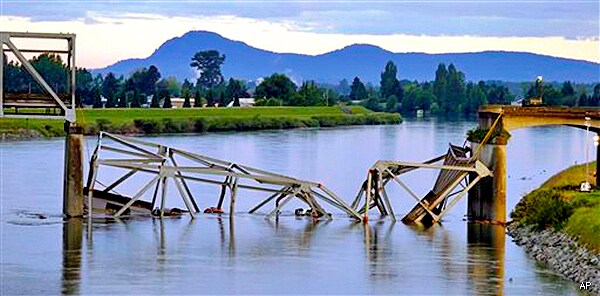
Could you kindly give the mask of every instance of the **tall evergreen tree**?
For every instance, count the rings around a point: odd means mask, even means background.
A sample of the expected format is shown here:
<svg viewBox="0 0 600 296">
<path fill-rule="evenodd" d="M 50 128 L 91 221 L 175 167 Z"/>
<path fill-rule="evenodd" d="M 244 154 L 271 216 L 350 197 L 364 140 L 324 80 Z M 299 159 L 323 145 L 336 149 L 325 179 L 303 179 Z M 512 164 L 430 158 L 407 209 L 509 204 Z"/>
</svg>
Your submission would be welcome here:
<svg viewBox="0 0 600 296">
<path fill-rule="evenodd" d="M 171 95 L 167 92 L 164 98 L 163 104 L 163 108 L 172 108 Z"/>
<path fill-rule="evenodd" d="M 385 101 L 392 95 L 396 97 L 399 103 L 401 103 L 403 96 L 403 92 L 399 81 L 397 77 L 397 67 L 392 61 L 388 61 L 383 72 L 381 74 L 380 88 L 381 96 Z"/>
<path fill-rule="evenodd" d="M 191 106 L 189 90 L 187 89 L 186 88 L 183 92 L 184 101 L 183 106 L 183 108 L 190 108 Z"/>
<path fill-rule="evenodd" d="M 435 73 L 435 79 L 433 85 L 433 92 L 436 98 L 436 100 L 441 112 L 446 112 L 449 104 L 448 99 L 446 93 L 447 93 L 448 83 L 447 79 L 448 77 L 448 72 L 444 63 L 440 63 Z"/>
<path fill-rule="evenodd" d="M 117 103 L 117 93 L 119 89 L 119 82 L 111 71 L 106 76 L 103 81 L 102 88 L 102 94 L 107 100 L 105 107 L 109 108 L 116 107 Z"/>
<path fill-rule="evenodd" d="M 197 88 L 194 95 L 195 102 L 194 100 L 194 107 L 202 107 L 202 100 L 200 92 Z"/>
<path fill-rule="evenodd" d="M 350 92 L 349 96 L 350 100 L 362 100 L 360 101 L 367 99 L 367 93 L 365 85 L 362 83 L 358 77 L 355 77 L 350 88 Z"/>
<path fill-rule="evenodd" d="M 212 88 L 207 91 L 206 98 L 207 102 L 207 106 L 212 107 L 214 106 L 214 96 Z"/>
<path fill-rule="evenodd" d="M 126 108 L 127 106 L 127 98 L 126 93 L 125 91 L 121 91 L 119 92 L 118 101 L 118 107 L 121 108 Z"/>
<path fill-rule="evenodd" d="M 136 89 L 132 94 L 132 97 L 130 107 L 133 108 L 137 108 L 141 107 L 140 98 L 140 94 L 139 94 Z"/>
<path fill-rule="evenodd" d="M 101 94 L 100 89 L 99 87 L 95 87 L 93 90 L 93 108 L 102 108 L 103 106 L 101 99 Z"/>
</svg>

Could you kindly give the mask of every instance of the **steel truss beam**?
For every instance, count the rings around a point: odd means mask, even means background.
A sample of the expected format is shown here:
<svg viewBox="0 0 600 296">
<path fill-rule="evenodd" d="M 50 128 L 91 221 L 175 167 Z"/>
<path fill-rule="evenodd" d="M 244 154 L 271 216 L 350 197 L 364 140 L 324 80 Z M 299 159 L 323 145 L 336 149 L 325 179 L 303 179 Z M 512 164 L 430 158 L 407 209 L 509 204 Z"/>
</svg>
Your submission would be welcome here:
<svg viewBox="0 0 600 296">
<path fill-rule="evenodd" d="M 395 222 L 396 218 L 391 202 L 386 190 L 386 185 L 391 181 L 401 187 L 418 204 L 401 219 L 405 222 L 421 222 L 429 218 L 433 222 L 439 222 L 446 213 L 476 184 L 483 178 L 492 175 L 491 171 L 480 161 L 472 157 L 466 157 L 466 149 L 450 145 L 448 153 L 420 163 L 396 161 L 378 161 L 369 169 L 366 180 L 362 184 L 351 206 L 363 216 L 363 220 L 368 220 L 368 211 L 376 207 L 382 216 L 390 215 Z M 401 180 L 401 176 L 417 169 L 434 169 L 440 171 L 438 178 L 432 190 L 423 198 L 419 197 L 410 186 Z"/>
<path fill-rule="evenodd" d="M 75 52 L 75 34 L 69 34 L 10 32 L 0 32 L 0 117 L 25 118 L 60 119 L 73 123 L 76 121 L 75 104 L 76 75 Z M 51 106 L 62 110 L 61 116 L 57 116 L 38 114 L 20 114 L 16 111 L 10 114 L 6 114 L 4 108 L 11 105 L 7 104 L 3 86 L 4 80 L 3 74 L 4 58 L 4 51 L 12 52 L 22 66 L 32 77 L 51 99 Z M 25 57 L 23 53 L 32 53 L 49 52 L 63 54 L 67 54 L 67 65 L 69 72 L 69 89 L 68 96 L 70 99 L 70 107 L 66 104 Z M 58 39 L 67 41 L 67 50 L 39 49 L 20 49 L 12 42 L 11 38 L 32 39 Z M 22 107 L 31 108 L 36 108 L 35 104 L 31 105 L 26 102 Z M 45 103 L 43 108 L 49 108 Z M 3 46 L 7 46 L 6 50 Z M 19 107 L 15 107 L 17 111 Z"/>
<path fill-rule="evenodd" d="M 225 197 L 229 191 L 229 212 L 231 216 L 235 211 L 235 203 L 239 189 L 266 192 L 272 194 L 249 211 L 253 213 L 269 203 L 274 201 L 275 207 L 267 216 L 276 216 L 291 199 L 297 199 L 309 206 L 313 215 L 317 217 L 332 218 L 320 204 L 319 200 L 329 204 L 356 219 L 361 220 L 359 213 L 321 183 L 302 180 L 287 176 L 182 150 L 129 137 L 100 132 L 97 145 L 90 159 L 90 170 L 88 176 L 88 205 L 92 205 L 94 186 L 103 184 L 98 179 L 98 172 L 101 167 L 111 167 L 127 170 L 124 174 L 104 186 L 103 192 L 112 192 L 131 177 L 138 174 L 148 174 L 155 176 L 135 194 L 132 199 L 115 213 L 115 217 L 121 216 L 139 199 L 154 186 L 152 197 L 152 207 L 159 202 L 160 216 L 164 215 L 167 196 L 167 184 L 171 181 L 175 186 L 191 217 L 200 212 L 188 182 L 195 182 L 220 186 L 221 191 L 216 208 L 221 208 Z M 179 165 L 179 160 L 187 161 L 186 165 Z M 105 156 L 106 152 L 111 157 Z"/>
</svg>

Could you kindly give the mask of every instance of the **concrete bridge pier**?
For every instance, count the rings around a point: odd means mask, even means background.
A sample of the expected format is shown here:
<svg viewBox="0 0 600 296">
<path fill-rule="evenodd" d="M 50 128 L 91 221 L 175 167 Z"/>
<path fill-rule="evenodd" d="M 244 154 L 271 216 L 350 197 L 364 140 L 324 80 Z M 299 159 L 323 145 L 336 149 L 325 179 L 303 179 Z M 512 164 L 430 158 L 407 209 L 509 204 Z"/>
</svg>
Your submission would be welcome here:
<svg viewBox="0 0 600 296">
<path fill-rule="evenodd" d="M 484 221 L 499 224 L 504 224 L 506 220 L 506 141 L 496 138 L 494 144 L 485 144 L 480 153 L 478 158 L 492 171 L 493 176 L 487 177 L 483 179 L 469 191 L 468 199 L 467 214 L 469 221 Z M 475 151 L 480 143 L 471 143 L 472 149 Z"/>
<path fill-rule="evenodd" d="M 63 214 L 67 217 L 80 217 L 84 215 L 83 172 L 83 150 L 84 140 L 83 131 L 81 127 L 73 123 L 65 122 L 66 139 L 65 146 L 64 171 L 63 200 Z"/>
</svg>

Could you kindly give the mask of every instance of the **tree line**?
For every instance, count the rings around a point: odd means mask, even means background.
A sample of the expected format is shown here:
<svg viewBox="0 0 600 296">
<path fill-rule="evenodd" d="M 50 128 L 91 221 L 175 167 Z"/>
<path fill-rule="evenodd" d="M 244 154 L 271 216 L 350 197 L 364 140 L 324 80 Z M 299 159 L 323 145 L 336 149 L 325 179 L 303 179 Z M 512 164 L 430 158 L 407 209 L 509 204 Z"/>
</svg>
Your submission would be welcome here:
<svg viewBox="0 0 600 296">
<path fill-rule="evenodd" d="M 103 76 L 99 74 L 94 76 L 86 68 L 77 68 L 76 73 L 76 96 L 78 105 L 91 105 L 95 107 L 116 108 L 148 106 L 154 108 L 172 108 L 171 97 L 181 97 L 185 100 L 182 107 L 224 106 L 232 102 L 235 107 L 240 105 L 239 99 L 253 95 L 256 105 L 271 106 L 329 106 L 341 103 L 348 104 L 360 104 L 372 110 L 413 114 L 417 109 L 436 114 L 475 113 L 482 104 L 510 104 L 516 98 L 502 82 L 467 81 L 465 75 L 454 65 L 438 64 L 433 81 L 412 81 L 399 79 L 398 68 L 392 61 L 387 62 L 381 73 L 379 85 L 364 84 L 359 77 L 354 77 L 351 84 L 344 78 L 337 85 L 323 84 L 311 80 L 302 82 L 299 86 L 287 75 L 276 73 L 254 83 L 232 78 L 225 80 L 221 68 L 227 57 L 215 50 L 199 51 L 190 58 L 190 66 L 199 72 L 196 81 L 185 80 L 181 83 L 174 77 L 163 77 L 155 65 L 137 70 L 127 77 L 117 76 L 111 72 Z M 543 96 L 544 104 L 552 106 L 600 106 L 600 84 L 595 85 L 589 94 L 585 87 L 576 88 L 569 80 L 559 85 L 546 82 L 543 86 L 536 83 L 523 83 L 522 96 L 526 102 L 528 98 Z M 34 67 L 59 94 L 68 90 L 68 69 L 59 55 L 44 53 L 29 60 Z M 6 92 L 23 93 L 38 93 L 42 91 L 18 62 L 4 60 L 4 87 Z"/>
</svg>

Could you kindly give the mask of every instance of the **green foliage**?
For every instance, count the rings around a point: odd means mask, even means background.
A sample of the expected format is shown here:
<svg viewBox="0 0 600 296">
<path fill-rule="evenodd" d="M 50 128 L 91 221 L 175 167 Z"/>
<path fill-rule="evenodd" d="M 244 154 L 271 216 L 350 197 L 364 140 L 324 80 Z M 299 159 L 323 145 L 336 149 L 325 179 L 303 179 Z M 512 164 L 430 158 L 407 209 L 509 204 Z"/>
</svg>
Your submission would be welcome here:
<svg viewBox="0 0 600 296">
<path fill-rule="evenodd" d="M 555 189 L 548 189 L 544 188 L 533 191 L 522 198 L 520 202 L 516 205 L 515 209 L 511 214 L 512 219 L 527 225 L 533 225 L 536 229 L 541 230 L 549 227 L 553 227 L 557 229 L 561 229 L 572 214 L 575 209 L 572 204 L 564 200 L 562 193 Z"/>
<path fill-rule="evenodd" d="M 577 165 L 560 172 L 549 179 L 538 189 L 523 197 L 511 214 L 514 221 L 533 226 L 537 229 L 552 227 L 563 230 L 583 244 L 596 250 L 600 251 L 600 214 L 600 192 L 596 188 L 590 193 L 578 192 L 580 182 L 586 179 L 585 165 Z M 592 163 L 593 171 L 596 163 Z"/>
<path fill-rule="evenodd" d="M 190 108 L 191 106 L 190 96 L 189 91 L 188 89 L 184 89 L 184 95 L 183 93 L 184 99 L 183 108 Z"/>
<path fill-rule="evenodd" d="M 584 207 L 578 208 L 568 220 L 564 228 L 565 232 L 576 238 L 581 243 L 590 247 L 600 253 L 600 206 L 596 205 L 595 207 Z M 600 198 L 596 195 L 596 199 Z"/>
<path fill-rule="evenodd" d="M 110 108 L 117 107 L 117 95 L 119 91 L 120 84 L 119 82 L 112 72 L 111 72 L 106 75 L 103 81 L 101 93 L 107 100 L 105 106 L 106 108 Z"/>
<path fill-rule="evenodd" d="M 397 78 L 397 67 L 392 61 L 388 61 L 383 72 L 381 74 L 380 89 L 381 97 L 386 100 L 391 96 L 395 96 L 398 103 L 402 102 L 403 96 L 403 91 L 399 81 Z"/>
<path fill-rule="evenodd" d="M 96 108 L 101 108 L 103 107 L 101 99 L 100 89 L 97 87 L 93 89 L 93 107 Z"/>
<path fill-rule="evenodd" d="M 472 129 L 468 131 L 467 132 L 467 140 L 471 142 L 473 142 L 480 143 L 485 137 L 489 131 L 489 129 L 485 129 L 475 128 L 477 129 Z M 505 130 L 500 130 L 496 129 L 491 135 L 489 139 L 488 138 L 488 142 L 493 142 L 493 140 L 500 137 L 506 140 L 510 139 L 511 136 L 509 132 Z"/>
<path fill-rule="evenodd" d="M 172 108 L 172 105 L 171 98 L 170 94 L 167 93 L 165 97 L 164 96 L 163 105 L 162 107 L 165 108 Z"/>
<path fill-rule="evenodd" d="M 351 88 L 350 94 L 349 95 L 349 99 L 352 100 L 362 100 L 360 101 L 367 99 L 367 91 L 364 84 L 362 83 L 358 77 L 355 77 L 350 88 Z"/>
<path fill-rule="evenodd" d="M 243 81 L 230 78 L 227 84 L 225 92 L 225 96 L 226 100 L 222 103 L 226 105 L 233 100 L 234 102 L 234 106 L 239 106 L 239 98 L 249 97 L 245 83 Z"/>
<path fill-rule="evenodd" d="M 195 101 L 194 103 L 194 107 L 202 107 L 203 104 L 201 95 L 199 90 L 196 90 L 194 96 Z"/>
<path fill-rule="evenodd" d="M 255 102 L 255 106 L 282 106 L 283 104 L 281 100 L 275 99 L 256 99 Z"/>
<path fill-rule="evenodd" d="M 399 107 L 398 98 L 394 95 L 392 95 L 387 98 L 385 111 L 388 112 L 399 112 Z"/>
<path fill-rule="evenodd" d="M 223 83 L 223 76 L 221 72 L 221 66 L 225 60 L 225 55 L 221 55 L 217 50 L 198 51 L 191 59 L 192 61 L 190 64 L 191 67 L 195 67 L 200 73 L 200 77 L 198 79 L 198 84 L 206 88 L 206 89 L 210 89 L 217 85 Z"/>
<path fill-rule="evenodd" d="M 296 86 L 288 77 L 283 74 L 273 74 L 262 81 L 256 88 L 254 96 L 259 99 L 280 99 L 286 106 L 290 103 L 293 97 L 296 92 Z"/>
</svg>

